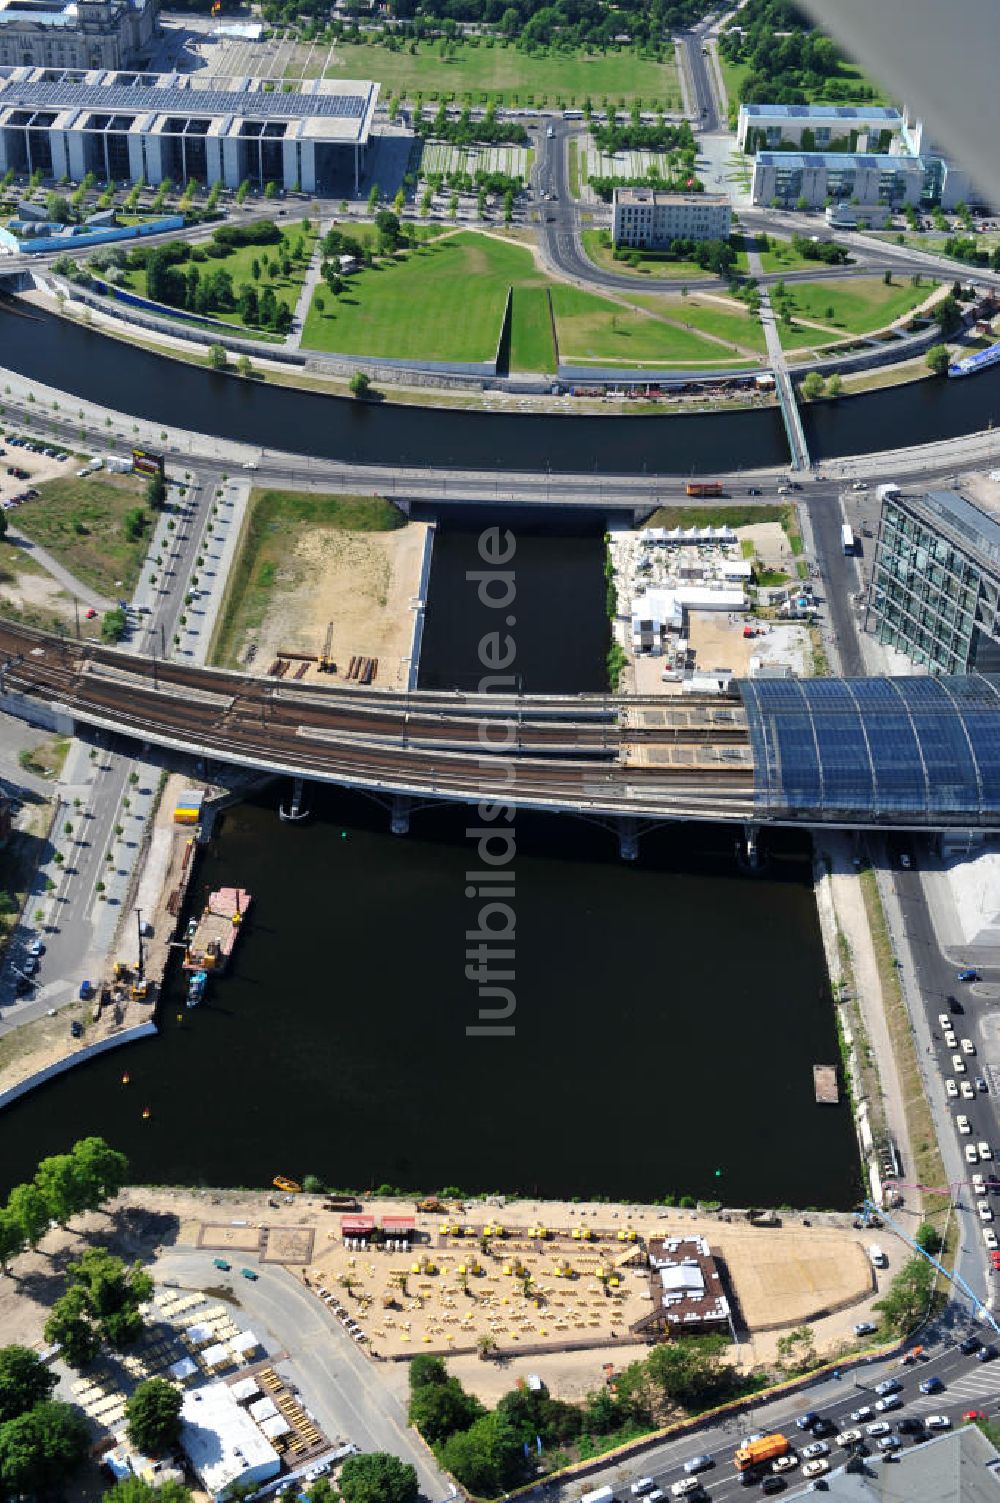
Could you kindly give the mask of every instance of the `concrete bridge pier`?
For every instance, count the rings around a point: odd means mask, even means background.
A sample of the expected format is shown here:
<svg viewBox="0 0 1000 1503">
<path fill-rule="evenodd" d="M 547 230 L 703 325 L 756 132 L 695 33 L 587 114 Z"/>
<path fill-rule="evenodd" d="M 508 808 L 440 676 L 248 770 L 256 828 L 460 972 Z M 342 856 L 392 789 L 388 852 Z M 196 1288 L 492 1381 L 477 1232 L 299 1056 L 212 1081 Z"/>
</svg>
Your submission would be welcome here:
<svg viewBox="0 0 1000 1503">
<path fill-rule="evenodd" d="M 639 853 L 639 841 L 644 829 L 637 818 L 629 816 L 622 816 L 615 822 L 618 836 L 620 858 L 626 861 L 635 861 Z"/>
<path fill-rule="evenodd" d="M 304 780 L 300 777 L 295 777 L 293 781 L 291 806 L 287 808 L 283 805 L 279 806 L 279 818 L 285 822 L 299 822 L 309 817 L 309 811 L 303 807 L 304 801 Z"/>
<path fill-rule="evenodd" d="M 396 835 L 408 835 L 410 827 L 410 817 L 413 806 L 413 799 L 407 795 L 397 794 L 392 797 L 390 808 L 390 824 L 391 832 Z"/>
</svg>

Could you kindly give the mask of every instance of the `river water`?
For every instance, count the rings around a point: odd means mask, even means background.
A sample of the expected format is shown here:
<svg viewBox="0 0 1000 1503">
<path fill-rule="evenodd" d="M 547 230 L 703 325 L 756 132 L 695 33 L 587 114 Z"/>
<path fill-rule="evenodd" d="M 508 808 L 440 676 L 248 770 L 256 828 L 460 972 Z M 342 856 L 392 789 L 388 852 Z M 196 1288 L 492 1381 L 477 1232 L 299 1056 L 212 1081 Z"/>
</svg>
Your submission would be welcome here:
<svg viewBox="0 0 1000 1503">
<path fill-rule="evenodd" d="M 344 1187 L 487 1190 L 646 1199 L 685 1192 L 740 1204 L 850 1207 L 860 1190 L 850 1110 L 815 1105 L 811 1065 L 838 1057 L 804 837 L 775 834 L 776 859 L 765 877 L 739 875 L 733 857 L 733 832 L 710 826 L 683 826 L 644 838 L 637 866 L 621 864 L 612 835 L 567 817 L 519 816 L 515 822 L 516 1006 L 513 1038 L 467 1037 L 477 1018 L 477 988 L 465 978 L 465 933 L 477 925 L 478 901 L 465 898 L 466 872 L 478 866 L 466 810 L 440 807 L 416 816 L 408 838 L 390 836 L 385 813 L 363 799 L 334 790 L 312 790 L 314 818 L 304 827 L 279 824 L 277 788 L 267 799 L 227 813 L 196 874 L 193 897 L 221 884 L 245 884 L 255 900 L 230 973 L 211 984 L 207 1005 L 186 1012 L 177 976 L 167 984 L 160 1037 L 81 1068 L 2 1113 L 2 1180 L 28 1174 L 41 1155 L 61 1149 L 83 1132 L 100 1132 L 127 1151 L 139 1180 L 263 1186 L 276 1174 L 316 1174 Z"/>
<path fill-rule="evenodd" d="M 174 362 L 44 312 L 16 316 L 0 304 L 0 365 L 135 416 L 251 444 L 351 462 L 564 472 L 700 474 L 786 464 L 788 452 L 780 415 L 775 408 L 658 417 L 572 416 L 567 400 L 567 416 L 494 413 L 365 403 L 268 386 Z M 962 381 L 926 381 L 804 408 L 806 439 L 814 459 L 928 442 L 982 429 L 1000 420 L 1000 367 Z"/>
</svg>

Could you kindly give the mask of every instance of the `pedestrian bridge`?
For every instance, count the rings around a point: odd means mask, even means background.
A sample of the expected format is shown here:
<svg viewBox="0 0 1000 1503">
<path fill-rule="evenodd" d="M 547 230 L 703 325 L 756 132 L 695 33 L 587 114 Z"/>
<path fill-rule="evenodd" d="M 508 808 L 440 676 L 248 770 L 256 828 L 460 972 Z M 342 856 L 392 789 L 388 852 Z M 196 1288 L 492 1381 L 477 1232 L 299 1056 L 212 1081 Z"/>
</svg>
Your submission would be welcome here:
<svg viewBox="0 0 1000 1503">
<path fill-rule="evenodd" d="M 698 819 L 753 825 L 768 823 L 937 830 L 1000 828 L 1000 676 L 743 681 L 718 694 L 625 697 L 489 695 L 361 689 L 334 681 L 294 683 L 152 659 L 0 622 L 0 705 L 25 718 L 100 729 L 199 759 L 361 789 L 392 804 L 395 827 L 404 828 L 407 808 L 426 800 L 496 800 L 515 807 L 574 811 L 636 829 L 646 822 Z"/>
</svg>

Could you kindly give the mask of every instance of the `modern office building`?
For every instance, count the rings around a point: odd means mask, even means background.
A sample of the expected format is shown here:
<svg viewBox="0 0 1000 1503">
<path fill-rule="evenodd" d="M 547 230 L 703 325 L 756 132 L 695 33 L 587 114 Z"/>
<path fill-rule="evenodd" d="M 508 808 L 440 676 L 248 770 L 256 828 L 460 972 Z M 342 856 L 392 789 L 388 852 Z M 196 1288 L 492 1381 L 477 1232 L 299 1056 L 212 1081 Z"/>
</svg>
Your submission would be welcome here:
<svg viewBox="0 0 1000 1503">
<path fill-rule="evenodd" d="M 883 499 L 865 626 L 882 641 L 933 673 L 960 674 L 971 672 L 1000 673 L 1000 521 L 952 489 L 916 495 L 894 494 Z"/>
<path fill-rule="evenodd" d="M 695 194 L 677 194 L 646 188 L 626 187 L 615 189 L 613 195 L 613 238 L 615 245 L 654 249 L 665 248 L 675 239 L 727 239 L 730 233 L 731 209 L 729 200 L 723 195 Z"/>
<path fill-rule="evenodd" d="M 308 80 L 295 87 L 260 79 L 19 68 L 0 82 L 0 170 L 80 181 L 90 171 L 99 181 L 198 182 L 237 188 L 243 181 L 329 195 L 357 193 L 365 164 L 380 85 L 370 82 Z"/>
<path fill-rule="evenodd" d="M 0 67 L 48 67 L 77 69 L 120 68 L 140 64 L 149 57 L 157 25 L 159 0 L 0 0 Z"/>
<path fill-rule="evenodd" d="M 768 205 L 777 200 L 781 206 L 793 207 L 802 199 L 809 208 L 823 207 L 827 200 L 856 202 L 860 205 L 919 203 L 936 199 L 934 163 L 928 159 L 888 154 L 846 153 L 811 153 L 759 151 L 754 160 L 752 194 L 754 203 Z"/>
<path fill-rule="evenodd" d="M 851 151 L 888 151 L 891 143 L 904 129 L 904 117 L 894 108 L 867 106 L 742 104 L 739 109 L 737 136 L 739 149 L 749 153 L 762 149 L 775 149 L 786 143 L 804 151 L 823 151 L 836 141 L 846 141 Z"/>
</svg>

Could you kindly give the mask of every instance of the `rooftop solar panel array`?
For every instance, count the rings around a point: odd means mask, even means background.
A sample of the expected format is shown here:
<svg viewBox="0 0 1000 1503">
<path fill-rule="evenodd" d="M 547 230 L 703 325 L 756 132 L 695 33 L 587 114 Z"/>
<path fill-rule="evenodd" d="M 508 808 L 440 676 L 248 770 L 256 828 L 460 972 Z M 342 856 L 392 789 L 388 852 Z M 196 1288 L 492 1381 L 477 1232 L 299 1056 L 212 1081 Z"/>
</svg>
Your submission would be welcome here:
<svg viewBox="0 0 1000 1503">
<path fill-rule="evenodd" d="M 756 808 L 761 814 L 811 823 L 899 824 L 970 827 L 1000 824 L 1000 676 L 978 675 L 968 677 L 783 680 L 758 679 L 740 682 L 754 759 Z"/>
<path fill-rule="evenodd" d="M 0 92 L 0 103 L 31 108 L 83 109 L 107 112 L 127 111 L 215 116 L 236 115 L 282 120 L 316 118 L 362 120 L 367 104 L 367 94 L 315 94 L 216 89 L 196 89 L 175 86 L 155 87 L 117 84 L 103 85 L 43 81 L 39 82 L 20 82 Z"/>
</svg>

